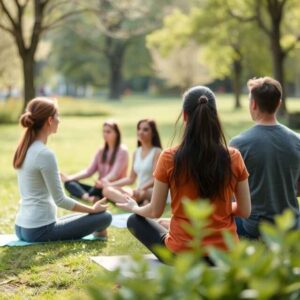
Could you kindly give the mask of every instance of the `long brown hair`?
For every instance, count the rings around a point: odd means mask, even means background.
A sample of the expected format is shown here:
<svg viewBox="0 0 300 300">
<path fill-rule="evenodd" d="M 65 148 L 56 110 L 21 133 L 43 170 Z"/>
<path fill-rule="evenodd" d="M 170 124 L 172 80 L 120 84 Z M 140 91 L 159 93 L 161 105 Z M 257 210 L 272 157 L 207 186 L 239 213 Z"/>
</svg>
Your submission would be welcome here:
<svg viewBox="0 0 300 300">
<path fill-rule="evenodd" d="M 29 147 L 33 143 L 37 136 L 37 134 L 42 128 L 49 117 L 54 116 L 57 112 L 57 105 L 56 101 L 48 98 L 38 97 L 30 101 L 27 105 L 25 113 L 22 114 L 19 120 L 20 124 L 25 128 L 25 131 L 14 154 L 13 165 L 14 168 L 20 168 L 22 165 Z"/>
<path fill-rule="evenodd" d="M 116 139 L 113 151 L 110 159 L 109 164 L 111 166 L 114 164 L 117 152 L 119 149 L 121 142 L 121 133 L 119 127 L 117 123 L 112 121 L 107 121 L 103 124 L 103 128 L 104 126 L 108 126 L 115 131 L 116 135 Z M 102 156 L 102 163 L 105 163 L 107 159 L 107 155 L 109 148 L 108 144 L 109 143 L 105 142 L 104 148 Z"/>
<path fill-rule="evenodd" d="M 209 88 L 202 86 L 197 86 L 188 90 L 183 96 L 183 111 L 186 115 L 187 119 L 182 141 L 177 150 L 174 159 L 174 166 L 173 177 L 178 186 L 179 185 L 190 180 L 194 182 L 198 189 L 199 196 L 203 198 L 211 198 L 217 196 L 223 197 L 225 187 L 230 181 L 232 175 L 230 154 L 227 147 L 225 138 L 217 112 L 215 98 L 215 96 Z"/>
<path fill-rule="evenodd" d="M 151 129 L 152 138 L 151 140 L 152 146 L 162 148 L 161 142 L 159 134 L 156 123 L 154 120 L 150 119 L 141 119 L 137 124 L 137 131 L 139 128 L 141 123 L 145 122 L 148 123 L 148 124 Z M 137 146 L 139 147 L 141 146 L 141 142 L 139 141 L 137 141 Z"/>
</svg>

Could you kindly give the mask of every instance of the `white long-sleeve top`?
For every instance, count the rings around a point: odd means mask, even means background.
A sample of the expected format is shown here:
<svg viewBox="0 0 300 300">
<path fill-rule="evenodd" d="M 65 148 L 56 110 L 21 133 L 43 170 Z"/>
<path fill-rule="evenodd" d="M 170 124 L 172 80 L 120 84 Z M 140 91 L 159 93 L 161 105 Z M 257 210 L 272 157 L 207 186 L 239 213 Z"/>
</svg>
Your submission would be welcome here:
<svg viewBox="0 0 300 300">
<path fill-rule="evenodd" d="M 36 228 L 50 224 L 56 221 L 57 215 L 57 206 L 64 208 L 68 210 L 72 210 L 76 203 L 76 201 L 66 196 L 62 187 L 55 155 L 45 144 L 40 141 L 35 141 L 29 148 L 21 168 L 17 170 L 18 180 L 18 184 L 21 197 L 19 210 L 16 219 L 16 225 L 26 228 Z"/>
</svg>

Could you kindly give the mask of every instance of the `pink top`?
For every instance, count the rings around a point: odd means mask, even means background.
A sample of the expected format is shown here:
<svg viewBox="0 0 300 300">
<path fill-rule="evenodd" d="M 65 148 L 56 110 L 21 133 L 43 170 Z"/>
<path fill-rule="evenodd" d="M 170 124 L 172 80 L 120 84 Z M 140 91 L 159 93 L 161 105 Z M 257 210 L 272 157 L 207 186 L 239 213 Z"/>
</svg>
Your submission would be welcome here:
<svg viewBox="0 0 300 300">
<path fill-rule="evenodd" d="M 108 150 L 107 155 L 106 162 L 102 164 L 102 155 L 104 148 L 98 150 L 92 162 L 88 168 L 84 172 L 80 174 L 80 178 L 76 178 L 75 180 L 86 178 L 91 176 L 98 171 L 98 180 L 109 176 L 109 180 L 112 181 L 117 180 L 126 176 L 128 165 L 128 150 L 124 145 L 120 145 L 119 149 L 116 155 L 115 161 L 114 161 L 113 165 L 108 165 L 112 154 L 112 150 Z"/>
</svg>

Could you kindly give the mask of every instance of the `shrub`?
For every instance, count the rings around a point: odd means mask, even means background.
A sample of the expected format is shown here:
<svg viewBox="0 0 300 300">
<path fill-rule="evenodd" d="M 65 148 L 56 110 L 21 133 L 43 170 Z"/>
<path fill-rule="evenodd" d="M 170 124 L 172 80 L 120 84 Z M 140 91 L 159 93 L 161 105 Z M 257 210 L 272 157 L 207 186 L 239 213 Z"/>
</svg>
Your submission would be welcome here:
<svg viewBox="0 0 300 300">
<path fill-rule="evenodd" d="M 197 235 L 193 243 L 195 250 L 188 253 L 183 253 L 168 259 L 172 261 L 172 266 L 161 265 L 153 277 L 149 277 L 148 267 L 141 257 L 136 258 L 136 262 L 133 266 L 134 278 L 123 278 L 119 270 L 112 272 L 106 272 L 98 278 L 103 283 L 117 283 L 119 287 L 104 290 L 98 289 L 96 285 L 88 287 L 89 294 L 92 299 L 150 299 L 248 299 L 263 299 L 289 300 L 300 299 L 300 231 L 291 231 L 294 221 L 294 217 L 291 211 L 286 211 L 280 216 L 276 217 L 275 224 L 262 224 L 261 228 L 262 236 L 262 241 L 254 241 L 242 240 L 237 244 L 233 242 L 232 237 L 229 233 L 224 232 L 225 241 L 230 248 L 230 252 L 223 252 L 214 248 L 204 249 L 199 249 L 198 242 L 207 232 L 202 230 L 211 211 L 210 205 L 202 200 L 197 203 L 185 203 L 186 210 L 192 222 L 192 226 L 186 229 Z M 217 267 L 211 267 L 198 258 L 206 249 Z"/>
</svg>

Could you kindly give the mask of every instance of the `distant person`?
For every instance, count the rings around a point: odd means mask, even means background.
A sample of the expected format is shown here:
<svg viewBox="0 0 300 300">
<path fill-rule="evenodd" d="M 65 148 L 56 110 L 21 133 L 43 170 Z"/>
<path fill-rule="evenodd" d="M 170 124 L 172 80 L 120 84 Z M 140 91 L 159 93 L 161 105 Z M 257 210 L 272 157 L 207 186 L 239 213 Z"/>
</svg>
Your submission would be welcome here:
<svg viewBox="0 0 300 300">
<path fill-rule="evenodd" d="M 208 228 L 212 231 L 202 242 L 202 246 L 214 246 L 227 251 L 226 245 L 222 233 L 225 229 L 232 234 L 234 240 L 238 241 L 234 216 L 248 217 L 250 213 L 250 197 L 248 183 L 248 174 L 242 158 L 238 150 L 231 148 L 227 148 L 226 143 L 217 112 L 215 96 L 209 88 L 201 86 L 197 86 L 188 90 L 183 96 L 183 105 L 182 112 L 184 127 L 184 133 L 181 142 L 178 146 L 164 150 L 160 156 L 154 174 L 155 180 L 151 201 L 147 206 L 139 207 L 131 197 L 126 197 L 126 202 L 116 204 L 124 209 L 134 213 L 128 220 L 127 226 L 131 233 L 151 251 L 159 257 L 152 248 L 158 245 L 166 247 L 173 253 L 189 250 L 189 243 L 192 238 L 181 225 L 190 221 L 183 208 L 183 200 L 187 198 L 193 201 L 201 201 L 209 198 L 214 208 Z M 164 213 L 169 188 L 171 195 L 171 219 L 170 226 L 163 226 L 150 218 L 159 218 Z M 237 202 L 231 202 L 234 195 Z"/>
<path fill-rule="evenodd" d="M 251 195 L 252 211 L 249 218 L 237 219 L 238 235 L 250 238 L 256 238 L 260 237 L 259 224 L 263 221 L 273 222 L 275 216 L 282 213 L 285 209 L 290 208 L 294 213 L 299 227 L 299 205 L 297 199 L 297 187 L 300 176 L 300 135 L 279 123 L 276 117 L 276 114 L 281 104 L 282 88 L 279 82 L 269 77 L 262 78 L 252 79 L 248 81 L 249 97 L 249 107 L 250 113 L 255 125 L 251 128 L 231 140 L 231 146 L 236 147 L 241 153 L 243 157 L 247 168 L 250 174 L 249 183 Z"/>
<path fill-rule="evenodd" d="M 55 154 L 47 146 L 48 137 L 56 132 L 58 128 L 59 120 L 57 103 L 49 98 L 35 98 L 28 103 L 25 113 L 21 116 L 20 121 L 21 125 L 26 128 L 23 136 L 17 148 L 14 156 L 13 165 L 17 171 L 18 177 L 19 189 L 21 196 L 20 208 L 17 215 L 15 228 L 18 239 L 30 242 L 44 242 L 49 241 L 78 239 L 94 232 L 98 236 L 106 236 L 106 229 L 110 224 L 112 220 L 111 214 L 106 211 L 107 205 L 104 204 L 104 199 L 97 202 L 92 206 L 83 205 L 68 197 L 64 194 L 60 178 Z M 57 219 L 57 206 L 69 210 L 87 214 L 69 215 L 63 218 Z"/>
<path fill-rule="evenodd" d="M 137 145 L 138 147 L 134 153 L 131 173 L 128 177 L 114 181 L 106 181 L 103 193 L 105 197 L 114 202 L 124 202 L 127 195 L 131 196 L 136 202 L 140 203 L 150 200 L 152 194 L 154 181 L 153 174 L 158 158 L 161 152 L 161 145 L 160 138 L 155 121 L 148 119 L 143 119 L 138 122 L 137 127 Z M 124 186 L 128 185 L 132 185 L 136 180 L 138 181 L 136 189 Z"/>
<path fill-rule="evenodd" d="M 89 167 L 73 175 L 69 175 L 61 174 L 62 179 L 68 192 L 73 196 L 88 201 L 94 202 L 103 197 L 103 181 L 114 181 L 126 177 L 128 165 L 128 151 L 126 147 L 121 144 L 121 133 L 118 124 L 112 121 L 106 121 L 103 125 L 103 133 L 104 145 L 98 150 Z M 90 177 L 98 171 L 98 180 L 96 181 L 94 186 L 88 185 L 78 181 Z"/>
</svg>

